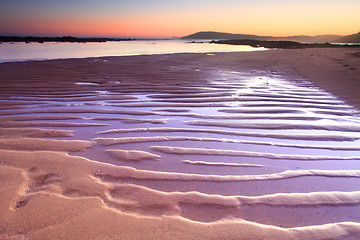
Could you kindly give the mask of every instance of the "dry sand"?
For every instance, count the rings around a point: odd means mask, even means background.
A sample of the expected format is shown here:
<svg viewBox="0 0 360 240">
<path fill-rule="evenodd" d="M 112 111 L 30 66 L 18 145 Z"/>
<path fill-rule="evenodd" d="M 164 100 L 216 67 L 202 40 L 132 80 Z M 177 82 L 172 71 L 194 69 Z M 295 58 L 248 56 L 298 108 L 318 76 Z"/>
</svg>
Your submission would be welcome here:
<svg viewBox="0 0 360 240">
<path fill-rule="evenodd" d="M 359 150 L 360 68 L 360 49 L 299 49 L 236 53 L 194 54 L 93 58 L 0 64 L 0 239 L 232 239 L 360 239 L 360 189 Z"/>
</svg>

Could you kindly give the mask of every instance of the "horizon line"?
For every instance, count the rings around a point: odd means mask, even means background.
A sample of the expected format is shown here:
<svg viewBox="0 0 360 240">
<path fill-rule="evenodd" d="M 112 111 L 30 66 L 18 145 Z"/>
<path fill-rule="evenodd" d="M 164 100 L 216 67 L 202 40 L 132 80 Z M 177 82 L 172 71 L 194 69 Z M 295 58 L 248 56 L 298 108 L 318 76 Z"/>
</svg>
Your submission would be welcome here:
<svg viewBox="0 0 360 240">
<path fill-rule="evenodd" d="M 193 32 L 193 33 L 182 36 L 128 36 L 106 36 L 82 35 L 60 34 L 54 35 L 22 34 L 4 34 L 0 33 L 0 36 L 5 37 L 45 37 L 43 38 L 50 37 L 59 37 L 57 38 L 64 37 L 89 38 L 102 38 L 123 39 L 165 39 L 180 38 L 202 32 L 206 32 L 221 33 L 237 35 L 252 35 L 256 36 L 273 37 L 279 37 L 277 38 L 285 37 L 306 36 L 311 36 L 309 37 L 318 36 L 324 36 L 328 35 L 341 36 L 345 36 L 355 34 L 357 33 L 352 33 L 345 35 L 333 34 L 335 33 L 323 34 L 309 35 L 305 34 L 287 35 L 278 36 L 272 35 L 267 35 L 243 33 L 237 33 L 227 32 L 208 30 L 200 30 L 202 31 Z"/>
</svg>

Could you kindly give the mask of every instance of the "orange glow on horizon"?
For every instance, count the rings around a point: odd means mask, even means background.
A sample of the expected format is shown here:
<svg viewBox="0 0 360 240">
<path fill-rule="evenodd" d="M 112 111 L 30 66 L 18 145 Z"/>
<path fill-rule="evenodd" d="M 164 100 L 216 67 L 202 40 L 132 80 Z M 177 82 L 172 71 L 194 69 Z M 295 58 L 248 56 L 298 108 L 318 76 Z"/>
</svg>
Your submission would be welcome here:
<svg viewBox="0 0 360 240">
<path fill-rule="evenodd" d="M 306 4 L 281 4 L 269 6 L 265 3 L 259 6 L 239 4 L 237 8 L 224 6 L 220 9 L 209 6 L 191 10 L 187 9 L 175 10 L 167 12 L 161 11 L 145 12 L 123 15 L 100 13 L 96 16 L 79 15 L 75 16 L 70 15 L 66 17 L 46 15 L 42 16 L 22 17 L 17 16 L 4 22 L 0 20 L 0 29 L 7 29 L 15 35 L 61 36 L 66 35 L 78 36 L 121 37 L 181 37 L 201 31 L 212 31 L 260 35 L 277 36 L 334 34 L 343 35 L 353 34 L 360 31 L 360 18 L 359 9 L 351 5 L 330 3 L 325 5 L 320 3 Z"/>
</svg>

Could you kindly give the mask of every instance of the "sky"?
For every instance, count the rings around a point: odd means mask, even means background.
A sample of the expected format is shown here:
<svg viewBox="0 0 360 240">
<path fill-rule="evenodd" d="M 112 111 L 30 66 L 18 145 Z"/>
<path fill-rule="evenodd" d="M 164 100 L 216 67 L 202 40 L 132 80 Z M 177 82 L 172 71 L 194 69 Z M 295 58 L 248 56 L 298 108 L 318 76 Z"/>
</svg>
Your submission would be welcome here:
<svg viewBox="0 0 360 240">
<path fill-rule="evenodd" d="M 312 35 L 332 34 L 345 35 L 353 34 L 360 31 L 360 0 L 218 0 L 69 0 L 0 0 L 0 35 L 35 36 L 61 36 L 100 37 L 181 37 L 201 31 L 212 31 L 273 36 Z"/>
</svg>

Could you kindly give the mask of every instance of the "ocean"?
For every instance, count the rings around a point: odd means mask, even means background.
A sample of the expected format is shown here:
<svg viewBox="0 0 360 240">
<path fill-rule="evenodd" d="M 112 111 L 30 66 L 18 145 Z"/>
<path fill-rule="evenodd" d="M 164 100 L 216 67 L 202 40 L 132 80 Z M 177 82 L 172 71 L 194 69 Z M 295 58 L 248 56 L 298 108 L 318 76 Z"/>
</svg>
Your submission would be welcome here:
<svg viewBox="0 0 360 240">
<path fill-rule="evenodd" d="M 64 59 L 75 58 L 99 57 L 110 56 L 120 56 L 143 55 L 163 54 L 184 53 L 200 53 L 223 52 L 231 52 L 254 51 L 267 50 L 264 48 L 255 48 L 248 46 L 241 46 L 217 44 L 212 44 L 208 41 L 199 43 L 190 43 L 189 40 L 135 40 L 133 41 L 107 42 L 101 43 L 95 43 L 91 42 L 85 43 L 62 43 L 54 42 L 38 43 L 34 42 L 30 43 L 4 43 L 0 44 L 0 62 L 10 62 L 34 60 Z"/>
</svg>

